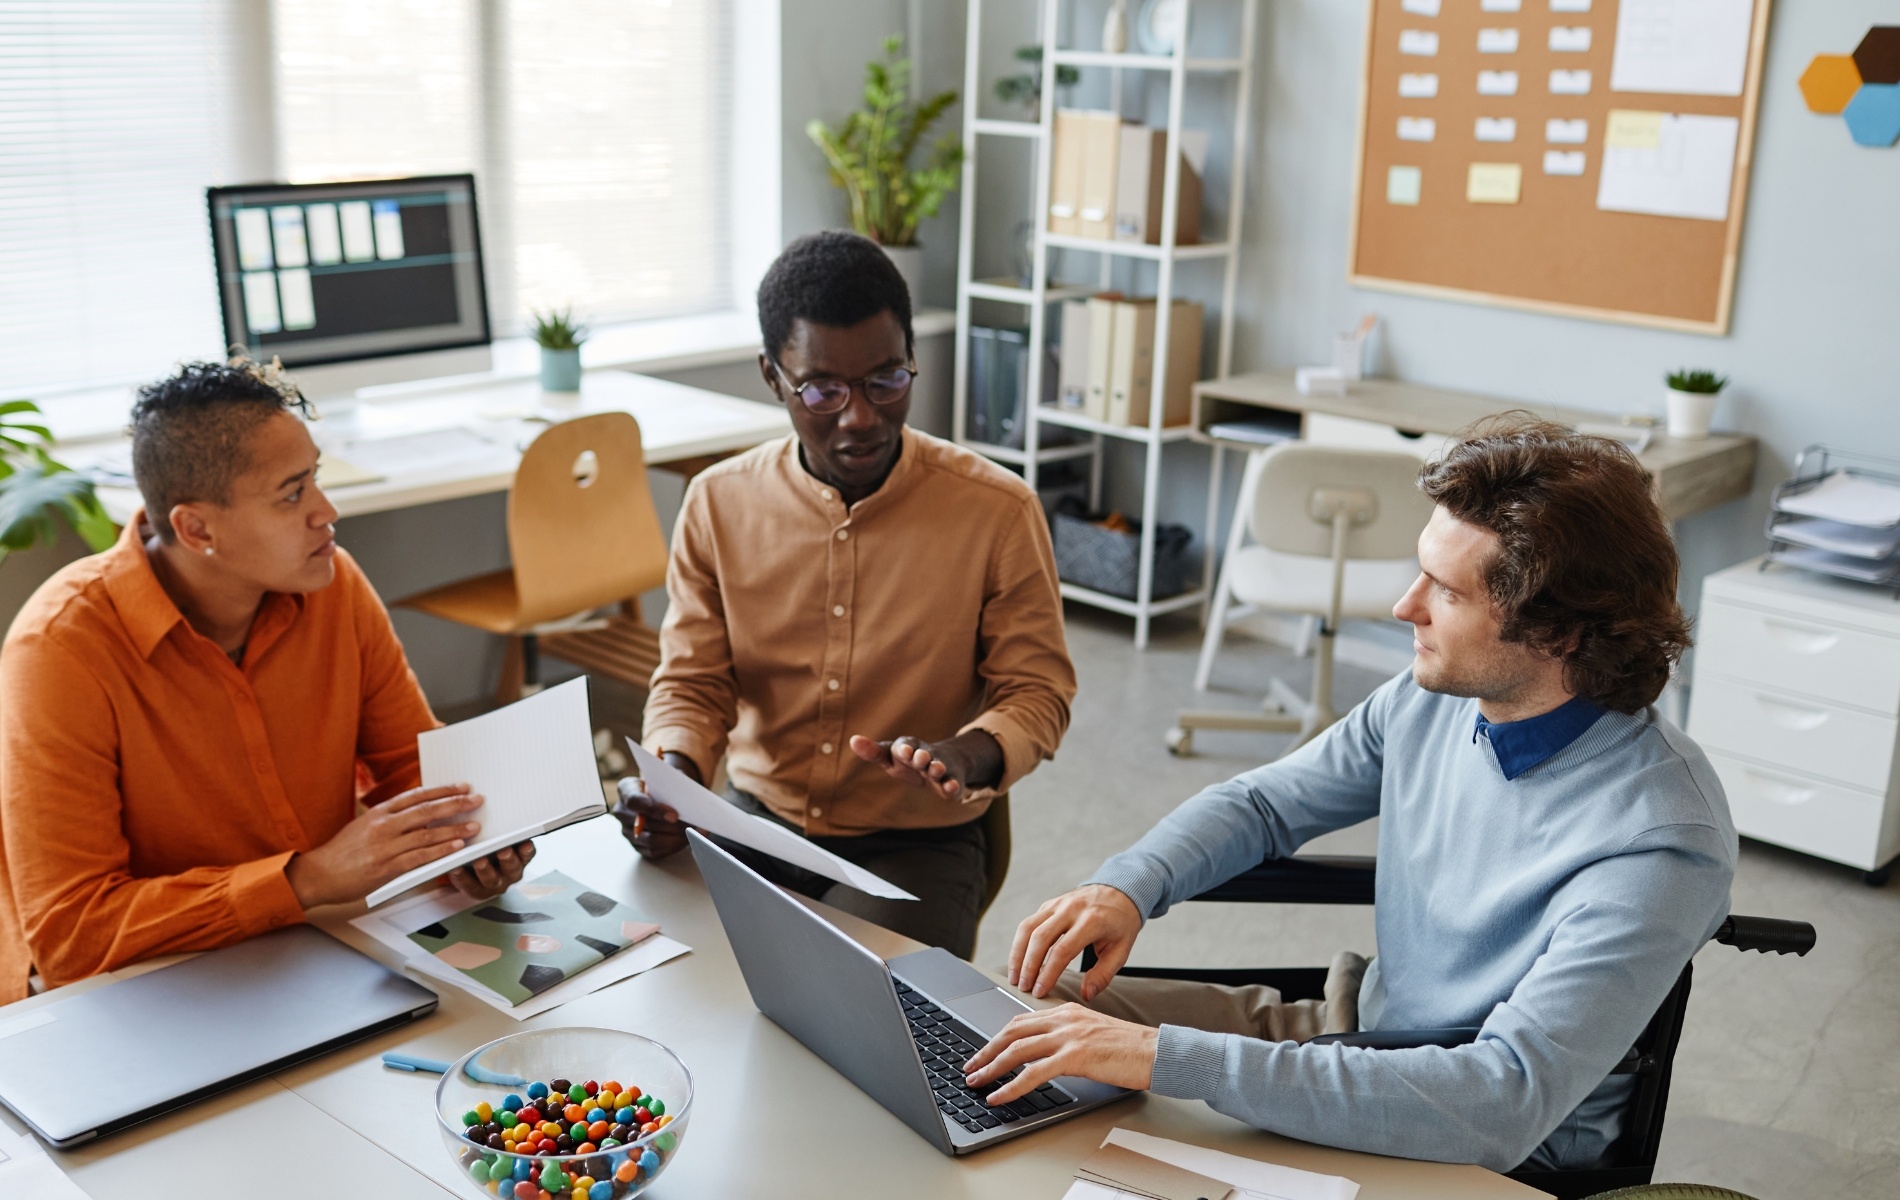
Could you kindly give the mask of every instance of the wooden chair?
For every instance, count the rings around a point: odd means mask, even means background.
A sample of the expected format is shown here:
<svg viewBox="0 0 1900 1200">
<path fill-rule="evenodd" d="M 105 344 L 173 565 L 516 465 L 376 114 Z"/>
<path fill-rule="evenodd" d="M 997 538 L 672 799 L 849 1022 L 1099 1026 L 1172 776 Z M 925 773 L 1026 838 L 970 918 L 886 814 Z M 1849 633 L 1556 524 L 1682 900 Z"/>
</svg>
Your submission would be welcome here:
<svg viewBox="0 0 1900 1200">
<path fill-rule="evenodd" d="M 649 489 L 639 426 L 630 414 L 614 412 L 579 417 L 547 428 L 529 445 L 517 469 L 508 502 L 508 530 L 512 567 L 447 585 L 400 600 L 398 605 L 509 638 L 496 701 L 508 704 L 539 685 L 539 655 L 544 652 L 598 674 L 647 688 L 659 659 L 657 633 L 640 619 L 638 596 L 665 583 L 667 547 Z"/>
</svg>

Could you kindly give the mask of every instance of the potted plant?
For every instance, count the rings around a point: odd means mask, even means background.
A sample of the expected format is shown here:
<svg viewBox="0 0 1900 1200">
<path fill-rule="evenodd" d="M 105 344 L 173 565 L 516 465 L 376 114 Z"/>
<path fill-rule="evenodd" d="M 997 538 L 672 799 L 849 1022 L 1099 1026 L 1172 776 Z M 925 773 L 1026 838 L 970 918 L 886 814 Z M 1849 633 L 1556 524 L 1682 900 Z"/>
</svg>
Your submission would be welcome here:
<svg viewBox="0 0 1900 1200">
<path fill-rule="evenodd" d="M 58 535 L 56 517 L 75 531 L 95 553 L 113 544 L 118 531 L 95 495 L 92 480 L 54 460 L 48 452 L 54 437 L 40 419 L 40 410 L 31 400 L 0 402 L 0 561 L 8 554 L 54 541 Z"/>
<path fill-rule="evenodd" d="M 904 275 L 915 304 L 920 297 L 922 253 L 915 240 L 919 222 L 936 214 L 945 196 L 959 181 L 964 152 L 957 136 L 948 133 L 933 144 L 920 167 L 913 168 L 910 161 L 927 131 L 957 99 L 957 91 L 946 91 L 913 105 L 908 98 L 911 63 L 901 56 L 902 38 L 893 36 L 884 42 L 884 60 L 867 63 L 862 107 L 835 128 L 816 118 L 807 125 L 807 134 L 825 155 L 832 182 L 846 192 L 852 229 L 882 245 Z"/>
<path fill-rule="evenodd" d="M 1041 92 L 1044 74 L 1042 66 L 1043 47 L 1039 44 L 1019 47 L 1013 56 L 1030 67 L 1028 71 L 998 79 L 993 89 L 998 100 L 1006 104 L 1023 106 L 1032 120 L 1040 114 Z M 1068 87 L 1080 82 L 1079 68 L 1067 64 L 1059 64 L 1056 69 L 1056 81 L 1059 86 Z"/>
<path fill-rule="evenodd" d="M 1719 394 L 1729 381 L 1709 370 L 1684 368 L 1667 374 L 1667 432 L 1672 438 L 1701 439 L 1708 437 Z"/>
<path fill-rule="evenodd" d="M 588 329 L 573 322 L 571 309 L 533 313 L 532 338 L 540 348 L 540 385 L 544 391 L 573 393 L 580 391 L 581 377 L 580 348 L 588 336 Z"/>
</svg>

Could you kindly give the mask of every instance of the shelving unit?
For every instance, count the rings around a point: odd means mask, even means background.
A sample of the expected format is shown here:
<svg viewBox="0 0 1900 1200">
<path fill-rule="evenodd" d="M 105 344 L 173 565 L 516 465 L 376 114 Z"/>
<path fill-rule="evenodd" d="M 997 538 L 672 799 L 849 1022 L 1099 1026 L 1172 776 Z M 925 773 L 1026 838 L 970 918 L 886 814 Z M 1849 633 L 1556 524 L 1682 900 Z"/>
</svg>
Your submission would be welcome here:
<svg viewBox="0 0 1900 1200">
<path fill-rule="evenodd" d="M 955 432 L 962 441 L 969 398 L 968 360 L 971 302 L 981 300 L 1014 304 L 1028 310 L 1028 377 L 1024 400 L 1025 445 L 1022 449 L 963 443 L 993 458 L 1021 466 L 1032 488 L 1042 466 L 1065 459 L 1090 458 L 1090 506 L 1100 508 L 1104 446 L 1110 438 L 1141 444 L 1144 454 L 1137 596 L 1131 600 L 1064 583 L 1064 597 L 1134 617 L 1136 647 L 1145 648 L 1153 616 L 1205 605 L 1203 588 L 1156 600 L 1152 594 L 1162 451 L 1167 444 L 1190 439 L 1190 426 L 1162 427 L 1176 263 L 1224 260 L 1215 378 L 1230 374 L 1249 109 L 1258 0 L 1230 0 L 1239 13 L 1239 57 L 1189 57 L 1194 2 L 1183 2 L 1182 32 L 1169 55 L 1092 51 L 1058 45 L 1063 0 L 1041 0 L 1040 17 L 1045 78 L 1037 122 L 981 118 L 983 0 L 969 0 L 966 32 L 964 158 L 961 198 L 954 399 Z M 1062 65 L 1113 70 L 1111 107 L 1121 112 L 1123 72 L 1158 72 L 1168 76 L 1167 143 L 1160 245 L 1149 245 L 1051 234 L 1048 229 L 1051 154 L 1056 97 L 1055 69 Z M 1156 263 L 1153 387 L 1146 427 L 1116 426 L 1041 404 L 1050 305 L 1107 287 L 1117 258 Z M 1224 237 L 1212 242 L 1177 247 L 1183 108 L 1188 76 L 1226 72 L 1234 75 L 1230 183 Z M 1034 229 L 1030 286 L 1005 286 L 973 278 L 977 166 L 984 138 L 1023 138 L 1032 141 L 1034 188 L 1028 214 Z M 1054 250 L 1097 254 L 1098 286 L 1050 285 L 1050 259 Z M 1042 446 L 1044 424 L 1088 433 L 1081 445 Z"/>
</svg>

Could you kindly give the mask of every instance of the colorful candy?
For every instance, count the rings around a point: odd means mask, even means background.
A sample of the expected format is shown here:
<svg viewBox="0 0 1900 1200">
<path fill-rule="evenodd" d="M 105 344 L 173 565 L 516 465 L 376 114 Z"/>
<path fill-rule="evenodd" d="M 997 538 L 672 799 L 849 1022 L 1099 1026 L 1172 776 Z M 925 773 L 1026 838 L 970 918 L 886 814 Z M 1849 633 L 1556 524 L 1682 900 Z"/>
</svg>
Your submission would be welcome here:
<svg viewBox="0 0 1900 1200">
<path fill-rule="evenodd" d="M 636 1086 L 615 1081 L 553 1079 L 529 1084 L 522 1093 L 509 1093 L 496 1102 L 482 1101 L 463 1114 L 464 1167 L 473 1182 L 500 1200 L 616 1200 L 645 1187 L 659 1172 L 678 1145 L 678 1136 L 664 1130 L 673 1122 L 663 1101 Z"/>
</svg>

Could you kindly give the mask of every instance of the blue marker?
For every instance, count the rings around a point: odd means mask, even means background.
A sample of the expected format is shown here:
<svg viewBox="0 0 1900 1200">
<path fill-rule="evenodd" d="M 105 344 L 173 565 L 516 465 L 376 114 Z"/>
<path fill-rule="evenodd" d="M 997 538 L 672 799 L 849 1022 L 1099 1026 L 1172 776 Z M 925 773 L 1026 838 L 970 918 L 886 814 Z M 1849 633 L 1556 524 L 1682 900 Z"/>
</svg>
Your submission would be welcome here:
<svg viewBox="0 0 1900 1200">
<path fill-rule="evenodd" d="M 453 1065 L 446 1062 L 395 1052 L 388 1052 L 382 1055 L 383 1065 L 388 1068 L 411 1073 L 422 1072 L 445 1075 Z M 517 1076 L 491 1071 L 471 1061 L 462 1069 L 465 1075 L 476 1082 L 499 1086 L 520 1086 L 528 1082 Z"/>
</svg>

